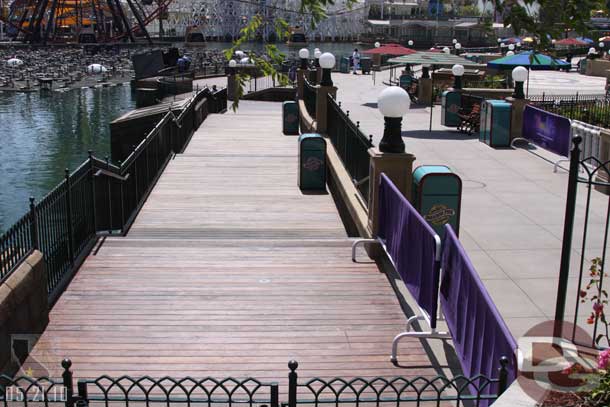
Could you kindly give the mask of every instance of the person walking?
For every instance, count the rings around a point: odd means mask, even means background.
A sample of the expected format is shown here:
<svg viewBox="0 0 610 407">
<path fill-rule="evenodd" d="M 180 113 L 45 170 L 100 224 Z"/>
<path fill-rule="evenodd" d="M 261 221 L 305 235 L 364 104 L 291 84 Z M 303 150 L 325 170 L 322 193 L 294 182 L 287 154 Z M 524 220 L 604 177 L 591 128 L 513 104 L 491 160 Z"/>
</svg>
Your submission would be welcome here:
<svg viewBox="0 0 610 407">
<path fill-rule="evenodd" d="M 353 74 L 356 75 L 359 68 L 360 60 L 360 55 L 357 48 L 355 48 L 353 54 L 352 53 L 353 69 Z"/>
</svg>

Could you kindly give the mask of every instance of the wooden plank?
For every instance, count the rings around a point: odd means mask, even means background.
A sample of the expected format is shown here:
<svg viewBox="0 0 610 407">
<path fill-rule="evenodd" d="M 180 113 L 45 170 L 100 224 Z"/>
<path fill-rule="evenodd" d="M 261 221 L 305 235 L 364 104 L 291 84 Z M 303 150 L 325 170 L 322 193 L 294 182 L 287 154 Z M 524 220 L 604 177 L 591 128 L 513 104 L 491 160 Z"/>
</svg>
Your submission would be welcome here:
<svg viewBox="0 0 610 407">
<path fill-rule="evenodd" d="M 252 377 L 286 383 L 288 360 L 298 359 L 300 377 L 435 375 L 427 356 L 418 340 L 405 340 L 400 348 L 401 369 L 389 362 L 391 339 L 403 330 L 406 319 L 389 282 L 373 262 L 351 263 L 351 245 L 331 197 L 326 194 L 303 194 L 297 187 L 297 137 L 281 135 L 281 104 L 244 102 L 238 114 L 211 115 L 195 134 L 185 153 L 177 156 L 168 166 L 126 237 L 107 237 L 96 254 L 89 257 L 52 310 L 48 327 L 36 345 L 27 364 L 37 369 L 36 360 L 58 377 L 60 359 L 71 356 L 76 377 L 93 377 L 103 374 L 118 375 Z"/>
</svg>

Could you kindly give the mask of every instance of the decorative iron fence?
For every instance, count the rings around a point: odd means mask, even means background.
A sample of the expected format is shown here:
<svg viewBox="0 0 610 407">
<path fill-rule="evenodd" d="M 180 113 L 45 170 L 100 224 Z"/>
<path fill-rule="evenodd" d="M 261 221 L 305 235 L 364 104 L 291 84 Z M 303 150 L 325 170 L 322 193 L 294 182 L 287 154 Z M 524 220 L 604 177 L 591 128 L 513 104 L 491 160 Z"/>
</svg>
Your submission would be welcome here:
<svg viewBox="0 0 610 407">
<path fill-rule="evenodd" d="M 582 156 L 582 137 L 577 136 L 572 139 L 573 147 L 570 153 L 570 162 L 559 277 L 555 315 L 555 336 L 563 335 L 571 335 L 571 339 L 574 343 L 588 347 L 606 349 L 610 344 L 610 321 L 606 313 L 609 287 L 606 264 L 610 226 L 610 161 L 602 161 L 596 156 Z M 578 280 L 573 295 L 568 296 L 568 281 L 573 274 L 571 269 L 577 263 Z M 574 315 L 568 330 L 564 322 L 567 301 L 571 301 L 574 307 L 567 310 L 567 315 Z M 584 201 L 579 198 L 578 188 L 585 186 Z M 584 210 L 577 214 L 577 200 L 584 206 Z M 599 190 L 608 196 L 595 195 L 594 189 Z M 572 262 L 570 257 L 577 253 L 577 261 Z M 578 324 L 588 316 L 586 325 Z M 577 243 L 573 243 L 575 236 Z"/>
<path fill-rule="evenodd" d="M 99 233 L 125 234 L 128 230 L 159 176 L 174 153 L 183 151 L 194 131 L 208 116 L 208 98 L 212 98 L 214 112 L 226 109 L 226 89 L 215 92 L 205 89 L 195 95 L 177 118 L 170 110 L 120 166 L 111 164 L 108 158 L 101 160 L 92 154 L 72 173 L 66 170 L 65 179 L 36 204 L 31 197 L 29 211 L 0 237 L 0 285 L 10 274 L 33 250 L 38 249 L 43 253 L 48 273 L 47 287 L 50 301 L 54 302 L 89 252 Z"/>
<path fill-rule="evenodd" d="M 231 378 L 219 379 L 208 377 L 200 379 L 189 377 L 179 378 L 165 377 L 157 379 L 147 376 L 136 378 L 128 376 L 113 377 L 104 375 L 93 379 L 78 379 L 75 389 L 71 361 L 67 359 L 62 362 L 63 371 L 61 379 L 0 376 L 0 404 L 5 406 L 26 407 L 34 405 L 44 406 L 83 407 L 90 405 L 108 406 L 113 405 L 163 405 L 167 407 L 174 405 L 220 405 L 224 406 L 245 405 L 252 407 L 280 407 L 279 385 L 275 382 L 263 382 L 253 378 L 239 379 Z M 486 406 L 506 390 L 506 370 L 499 368 L 497 379 L 480 376 L 473 378 L 458 376 L 451 379 L 443 376 L 406 378 L 402 377 L 384 378 L 340 378 L 326 379 L 316 378 L 300 383 L 297 374 L 298 363 L 290 360 L 289 365 L 287 401 L 281 406 L 292 407 L 305 404 L 315 407 L 327 405 L 352 405 L 356 406 L 373 405 L 399 406 L 403 404 L 428 405 L 423 403 L 431 402 L 438 406 L 442 402 L 455 402 L 456 406 L 468 402 L 474 406 Z M 497 384 L 498 392 L 490 391 L 492 384 Z"/>
<path fill-rule="evenodd" d="M 610 99 L 605 95 L 583 95 L 579 94 L 571 95 L 554 95 L 542 94 L 542 95 L 529 97 L 531 105 L 552 113 L 560 115 L 572 120 L 578 120 L 592 125 L 606 128 L 610 126 Z"/>
<path fill-rule="evenodd" d="M 303 88 L 303 98 L 305 106 L 310 117 L 316 119 L 316 109 L 317 91 L 316 87 L 305 78 Z"/>
<path fill-rule="evenodd" d="M 368 151 L 373 145 L 372 140 L 372 136 L 366 137 L 360 129 L 359 122 L 353 123 L 349 116 L 349 111 L 343 112 L 340 106 L 331 95 L 328 95 L 328 107 L 327 128 L 328 136 L 366 204 L 368 204 L 369 186 L 370 157 Z"/>
<path fill-rule="evenodd" d="M 459 406 L 468 401 L 474 406 L 486 406 L 491 402 L 497 399 L 507 388 L 507 373 L 504 362 L 498 372 L 498 378 L 490 378 L 483 376 L 469 378 L 462 376 L 457 376 L 451 379 L 443 376 L 406 378 L 402 377 L 385 378 L 381 377 L 369 378 L 358 377 L 349 379 L 339 378 L 326 379 L 315 378 L 299 383 L 297 371 L 298 363 L 292 360 L 289 364 L 289 384 L 288 403 L 284 403 L 284 407 L 296 407 L 303 404 L 315 407 L 321 407 L 326 405 L 379 406 L 394 406 L 398 407 L 403 404 L 413 403 L 419 406 L 426 403 L 455 402 Z M 498 391 L 492 391 L 492 386 L 497 384 Z"/>
</svg>

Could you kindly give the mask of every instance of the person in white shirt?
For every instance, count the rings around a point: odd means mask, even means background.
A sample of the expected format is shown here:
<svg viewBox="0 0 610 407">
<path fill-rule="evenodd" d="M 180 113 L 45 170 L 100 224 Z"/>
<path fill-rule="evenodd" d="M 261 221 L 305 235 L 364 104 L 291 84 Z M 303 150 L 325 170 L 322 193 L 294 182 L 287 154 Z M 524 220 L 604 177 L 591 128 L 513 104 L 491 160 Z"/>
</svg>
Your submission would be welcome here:
<svg viewBox="0 0 610 407">
<path fill-rule="evenodd" d="M 353 67 L 353 74 L 357 75 L 357 70 L 359 69 L 360 57 L 360 53 L 359 55 L 358 49 L 354 49 L 354 51 L 352 55 Z"/>
</svg>

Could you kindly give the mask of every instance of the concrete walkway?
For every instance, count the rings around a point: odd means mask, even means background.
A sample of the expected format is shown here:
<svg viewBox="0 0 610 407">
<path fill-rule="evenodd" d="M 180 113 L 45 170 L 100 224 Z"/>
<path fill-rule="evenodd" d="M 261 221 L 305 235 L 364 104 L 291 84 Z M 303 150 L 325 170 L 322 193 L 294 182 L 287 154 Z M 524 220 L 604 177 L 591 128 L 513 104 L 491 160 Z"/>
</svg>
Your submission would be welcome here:
<svg viewBox="0 0 610 407">
<path fill-rule="evenodd" d="M 567 187 L 567 174 L 564 170 L 554 174 L 552 164 L 536 154 L 551 160 L 561 158 L 542 150 L 528 151 L 521 149 L 493 149 L 472 137 L 468 137 L 440 125 L 440 106 L 434 109 L 432 132 L 428 131 L 430 109 L 413 106 L 403 120 L 403 135 L 407 150 L 418 157 L 414 165 L 437 164 L 450 166 L 463 180 L 463 193 L 460 237 L 477 269 L 514 335 L 518 337 L 534 325 L 554 316 Z M 358 121 L 366 134 L 372 134 L 377 145 L 383 132 L 383 119 L 377 108 L 377 96 L 385 87 L 382 82 L 389 74 L 385 73 L 378 73 L 375 86 L 370 76 L 333 74 L 333 80 L 338 88 L 338 99 L 354 121 Z M 575 73 L 549 72 L 533 72 L 531 79 L 535 92 L 546 89 L 547 93 L 570 94 L 580 91 L 599 94 L 604 92 L 604 79 L 581 76 Z M 594 201 L 591 231 L 586 255 L 589 259 L 600 255 L 603 244 L 603 227 L 608 201 L 608 196 L 593 192 Z M 579 250 L 573 250 L 571 276 L 566 313 L 570 316 L 574 314 Z M 575 231 L 575 247 L 580 247 L 584 209 L 585 189 L 581 187 Z M 590 310 L 588 306 L 581 314 L 583 323 Z"/>
</svg>

